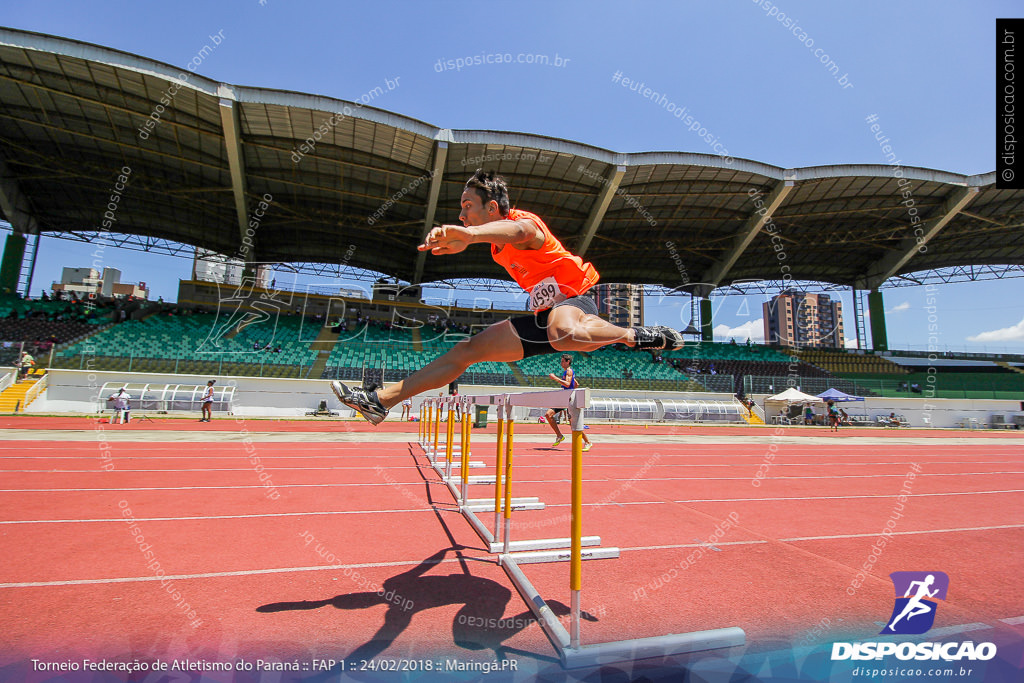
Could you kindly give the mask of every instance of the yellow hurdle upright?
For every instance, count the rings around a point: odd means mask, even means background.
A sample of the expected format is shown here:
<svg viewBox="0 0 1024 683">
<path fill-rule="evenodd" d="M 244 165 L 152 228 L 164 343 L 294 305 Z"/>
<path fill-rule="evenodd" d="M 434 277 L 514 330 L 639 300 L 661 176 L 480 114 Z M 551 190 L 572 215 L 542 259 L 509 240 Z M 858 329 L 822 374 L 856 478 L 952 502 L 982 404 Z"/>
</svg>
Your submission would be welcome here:
<svg viewBox="0 0 1024 683">
<path fill-rule="evenodd" d="M 580 593 L 582 585 L 581 548 L 582 526 L 582 460 L 583 432 L 573 430 L 572 435 L 572 458 L 571 527 L 571 557 L 570 574 L 571 608 L 572 618 L 571 623 L 570 646 L 574 648 L 580 648 L 580 631 L 579 627 Z"/>
<path fill-rule="evenodd" d="M 507 405 L 507 431 L 505 447 L 504 518 L 504 533 L 503 537 L 505 554 L 509 552 L 511 517 L 511 490 L 513 454 L 514 430 L 515 421 L 512 411 L 512 405 Z"/>
<path fill-rule="evenodd" d="M 438 459 L 439 434 L 442 406 L 440 400 L 437 400 L 436 405 L 436 413 L 434 417 L 434 425 L 433 429 L 434 433 L 433 456 L 434 460 Z"/>
<path fill-rule="evenodd" d="M 497 409 L 497 435 L 496 458 L 494 505 L 494 530 L 493 539 L 495 542 L 499 541 L 501 509 L 502 479 L 503 457 L 504 421 L 504 417 L 502 413 L 504 406 L 504 402 L 499 402 Z"/>
<path fill-rule="evenodd" d="M 468 403 L 464 403 L 462 413 L 460 466 L 461 464 L 461 481 L 462 505 L 466 505 L 468 486 L 469 455 L 470 447 L 470 432 L 471 428 L 469 418 Z"/>
</svg>

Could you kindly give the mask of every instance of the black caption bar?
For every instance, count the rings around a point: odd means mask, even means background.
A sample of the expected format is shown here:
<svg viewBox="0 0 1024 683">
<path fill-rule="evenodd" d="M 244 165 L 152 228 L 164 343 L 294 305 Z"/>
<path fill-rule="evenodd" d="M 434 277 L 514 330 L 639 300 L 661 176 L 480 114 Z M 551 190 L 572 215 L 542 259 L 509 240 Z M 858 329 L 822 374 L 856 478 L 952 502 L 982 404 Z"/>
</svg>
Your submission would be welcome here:
<svg viewBox="0 0 1024 683">
<path fill-rule="evenodd" d="M 1024 99 L 1024 71 L 1020 82 L 1016 77 L 1016 70 L 1021 60 L 1016 50 L 1020 46 L 1024 55 L 1024 18 L 997 18 L 996 23 L 996 185 L 998 189 L 1024 190 L 1024 131 L 1017 126 L 1018 120 L 1024 121 L 1024 117 L 1019 117 L 1015 99 L 1017 84 L 1022 86 L 1021 94 Z"/>
</svg>

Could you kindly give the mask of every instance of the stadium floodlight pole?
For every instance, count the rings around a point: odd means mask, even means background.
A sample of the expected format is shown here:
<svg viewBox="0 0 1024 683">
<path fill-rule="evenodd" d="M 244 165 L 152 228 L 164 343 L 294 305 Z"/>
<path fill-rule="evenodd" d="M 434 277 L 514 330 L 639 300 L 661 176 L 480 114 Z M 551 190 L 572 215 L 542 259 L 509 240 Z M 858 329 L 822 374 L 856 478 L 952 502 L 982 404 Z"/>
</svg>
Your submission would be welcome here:
<svg viewBox="0 0 1024 683">
<path fill-rule="evenodd" d="M 493 540 L 497 543 L 500 539 L 501 498 L 502 488 L 503 445 L 504 435 L 504 419 L 503 410 L 505 406 L 505 396 L 499 396 L 496 409 L 497 421 L 497 435 L 495 481 L 494 502 L 494 529 Z"/>
</svg>

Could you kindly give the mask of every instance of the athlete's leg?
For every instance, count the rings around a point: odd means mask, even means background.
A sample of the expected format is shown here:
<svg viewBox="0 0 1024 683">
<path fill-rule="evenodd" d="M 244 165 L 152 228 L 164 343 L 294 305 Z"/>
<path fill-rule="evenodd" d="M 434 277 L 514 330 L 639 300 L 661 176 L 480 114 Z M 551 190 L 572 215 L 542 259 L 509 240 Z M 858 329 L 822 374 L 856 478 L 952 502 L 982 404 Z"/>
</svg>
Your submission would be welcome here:
<svg viewBox="0 0 1024 683">
<path fill-rule="evenodd" d="M 635 334 L 632 329 L 619 327 L 595 315 L 591 315 L 573 306 L 561 306 L 552 310 L 548 318 L 548 337 L 551 344 L 557 351 L 593 351 L 611 344 L 623 343 L 633 347 L 635 343 Z"/>
<path fill-rule="evenodd" d="M 483 331 L 467 340 L 458 343 L 449 351 L 407 378 L 377 392 L 378 399 L 385 408 L 390 408 L 403 400 L 429 390 L 444 386 L 457 378 L 473 363 L 484 361 L 505 362 L 521 360 L 523 356 L 523 347 L 518 335 L 509 321 L 505 320 L 490 326 Z"/>
<path fill-rule="evenodd" d="M 547 320 L 547 332 L 548 340 L 552 347 L 559 351 L 593 351 L 614 343 L 623 343 L 630 347 L 642 349 L 678 349 L 683 347 L 684 343 L 681 333 L 666 327 L 652 327 L 622 328 L 576 306 L 566 304 L 558 306 L 551 310 Z"/>
<path fill-rule="evenodd" d="M 548 409 L 544 416 L 546 421 L 551 427 L 553 431 L 558 438 L 563 438 L 557 423 L 555 420 L 555 409 Z"/>
<path fill-rule="evenodd" d="M 544 416 L 556 435 L 556 439 L 552 445 L 553 447 L 559 445 L 565 438 L 561 432 L 555 419 L 556 411 L 553 409 L 549 409 Z"/>
</svg>

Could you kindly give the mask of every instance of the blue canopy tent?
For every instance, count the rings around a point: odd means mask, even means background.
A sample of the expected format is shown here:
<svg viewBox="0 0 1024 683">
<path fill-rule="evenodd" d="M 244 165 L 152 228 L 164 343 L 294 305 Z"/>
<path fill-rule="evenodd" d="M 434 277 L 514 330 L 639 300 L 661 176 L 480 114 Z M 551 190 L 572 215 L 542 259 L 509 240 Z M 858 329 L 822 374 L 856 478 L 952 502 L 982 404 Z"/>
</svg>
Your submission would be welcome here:
<svg viewBox="0 0 1024 683">
<path fill-rule="evenodd" d="M 826 401 L 830 400 L 834 402 L 861 401 L 865 401 L 864 397 L 856 396 L 847 394 L 835 388 L 831 388 L 817 395 L 819 398 Z"/>
<path fill-rule="evenodd" d="M 864 397 L 851 395 L 834 388 L 830 388 L 827 390 L 816 396 L 825 401 L 831 401 L 837 403 L 842 402 L 859 401 L 864 402 Z M 867 419 L 866 402 L 864 405 L 864 418 Z"/>
</svg>

